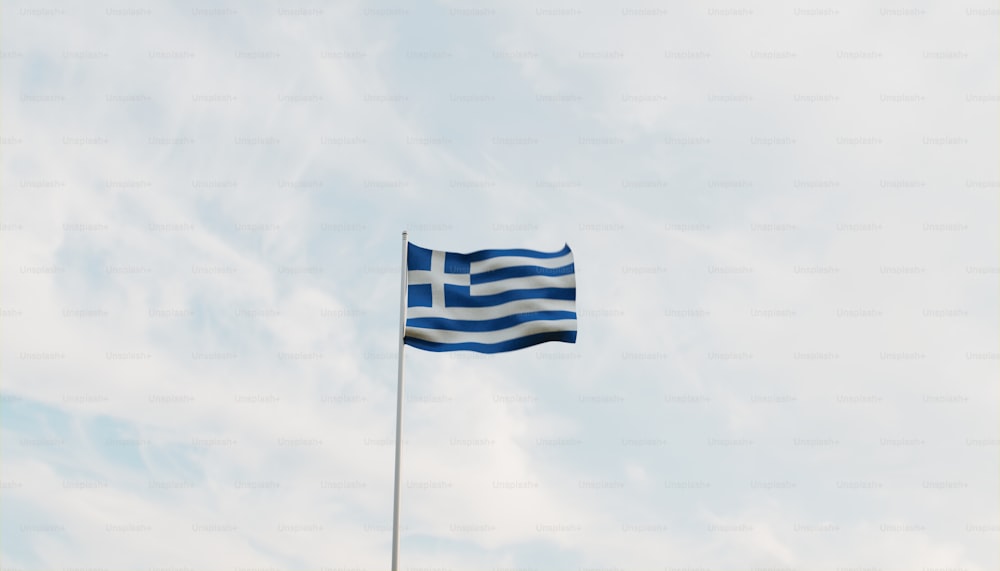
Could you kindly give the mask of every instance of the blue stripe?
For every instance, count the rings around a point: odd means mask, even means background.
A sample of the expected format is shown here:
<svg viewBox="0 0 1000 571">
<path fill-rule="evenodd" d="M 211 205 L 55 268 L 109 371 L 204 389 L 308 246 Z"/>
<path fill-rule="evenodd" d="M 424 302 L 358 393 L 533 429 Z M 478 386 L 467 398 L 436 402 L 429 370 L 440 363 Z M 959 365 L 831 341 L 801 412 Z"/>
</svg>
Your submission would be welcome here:
<svg viewBox="0 0 1000 571">
<path fill-rule="evenodd" d="M 513 301 L 528 299 L 544 299 L 575 300 L 576 288 L 541 288 L 509 290 L 498 294 L 473 296 L 470 293 L 470 287 L 451 284 L 444 284 L 446 307 L 487 307 L 499 305 Z"/>
<path fill-rule="evenodd" d="M 523 248 L 510 248 L 498 250 L 480 250 L 477 252 L 470 252 L 467 254 L 460 254 L 453 252 L 447 252 L 450 258 L 454 268 L 466 267 L 473 262 L 479 262 L 502 256 L 520 256 L 524 258 L 535 258 L 541 260 L 563 256 L 572 252 L 567 243 L 562 249 L 557 252 L 540 252 L 537 250 L 527 250 Z"/>
<path fill-rule="evenodd" d="M 483 250 L 470 253 L 466 255 L 469 262 L 476 262 L 503 256 L 516 256 L 543 259 L 556 258 L 572 252 L 567 244 L 562 249 L 556 252 L 542 252 L 534 250 L 524 249 L 497 249 Z"/>
<path fill-rule="evenodd" d="M 404 343 L 420 349 L 437 352 L 458 351 L 463 350 L 489 354 L 512 351 L 551 341 L 557 342 L 576 343 L 577 331 L 556 331 L 540 333 L 491 344 L 470 342 L 456 343 L 439 343 L 408 337 L 404 337 Z"/>
<path fill-rule="evenodd" d="M 574 274 L 574 264 L 571 263 L 565 266 L 554 268 L 546 268 L 538 266 L 513 266 L 476 274 L 471 274 L 470 279 L 470 284 L 479 284 L 492 282 L 505 279 L 535 276 L 560 276 Z"/>
<path fill-rule="evenodd" d="M 563 320 L 576 319 L 576 313 L 572 311 L 540 311 L 515 314 L 499 318 L 484 320 L 465 320 L 441 318 L 410 318 L 406 320 L 406 326 L 418 328 L 472 332 L 494 331 L 509 328 L 522 323 L 541 320 Z"/>
<path fill-rule="evenodd" d="M 494 249 L 477 251 L 465 254 L 452 252 L 445 252 L 445 273 L 468 273 L 471 263 L 504 256 L 516 256 L 540 259 L 558 258 L 572 252 L 568 244 L 556 252 L 544 252 L 527 249 Z M 432 250 L 418 246 L 408 241 L 407 270 L 430 270 L 430 264 Z"/>
</svg>

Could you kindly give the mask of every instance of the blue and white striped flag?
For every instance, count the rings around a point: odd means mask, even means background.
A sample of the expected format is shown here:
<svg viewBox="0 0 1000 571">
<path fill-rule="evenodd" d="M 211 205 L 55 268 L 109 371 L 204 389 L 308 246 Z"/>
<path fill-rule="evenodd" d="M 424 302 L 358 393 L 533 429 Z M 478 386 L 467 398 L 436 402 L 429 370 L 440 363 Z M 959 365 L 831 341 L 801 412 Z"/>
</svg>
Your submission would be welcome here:
<svg viewBox="0 0 1000 571">
<path fill-rule="evenodd" d="M 485 250 L 464 254 L 426 249 L 409 243 L 407 251 L 407 313 L 404 343 L 420 349 L 439 352 L 465 350 L 487 353 L 511 351 L 550 341 L 575 343 L 577 334 L 575 304 L 576 292 L 573 254 L 568 245 L 561 250 L 549 253 L 525 249 L 503 249 Z"/>
</svg>

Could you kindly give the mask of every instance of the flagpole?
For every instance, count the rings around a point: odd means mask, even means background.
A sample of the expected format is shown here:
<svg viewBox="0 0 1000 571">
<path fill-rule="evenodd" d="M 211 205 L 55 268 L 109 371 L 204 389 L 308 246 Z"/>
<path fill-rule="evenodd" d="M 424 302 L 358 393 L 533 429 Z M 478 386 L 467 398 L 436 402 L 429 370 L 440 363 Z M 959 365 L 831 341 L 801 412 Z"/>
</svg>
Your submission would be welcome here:
<svg viewBox="0 0 1000 571">
<path fill-rule="evenodd" d="M 395 448 L 394 496 L 393 509 L 392 549 L 391 570 L 398 571 L 399 526 L 400 504 L 400 480 L 402 433 L 402 416 L 404 377 L 404 349 L 405 321 L 407 298 L 407 261 L 408 239 L 407 231 L 403 230 L 402 235 L 402 259 L 401 274 L 400 317 L 398 343 L 398 373 L 396 419 Z"/>
</svg>

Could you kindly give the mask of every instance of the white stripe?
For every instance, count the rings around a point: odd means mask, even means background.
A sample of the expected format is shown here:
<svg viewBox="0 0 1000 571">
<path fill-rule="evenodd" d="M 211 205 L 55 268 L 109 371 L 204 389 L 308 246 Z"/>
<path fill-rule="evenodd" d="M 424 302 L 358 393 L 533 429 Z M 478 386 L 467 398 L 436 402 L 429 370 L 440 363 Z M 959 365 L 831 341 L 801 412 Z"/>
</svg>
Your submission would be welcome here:
<svg viewBox="0 0 1000 571">
<path fill-rule="evenodd" d="M 450 319 L 473 320 L 482 320 L 493 319 L 515 314 L 542 311 L 575 311 L 575 300 L 539 299 L 519 300 L 496 306 L 477 308 L 449 308 L 413 307 L 407 308 L 407 318 L 414 318 L 437 317 Z"/>
<path fill-rule="evenodd" d="M 521 266 L 537 266 L 547 268 L 556 268 L 565 266 L 574 262 L 573 257 L 573 252 L 567 254 L 556 258 L 537 258 L 514 256 L 503 256 L 492 258 L 485 260 L 470 263 L 470 273 L 474 274 L 487 272 L 508 267 Z"/>
<path fill-rule="evenodd" d="M 470 294 L 474 296 L 497 294 L 512 290 L 523 289 L 532 289 L 553 287 L 558 288 L 575 288 L 575 273 L 561 276 L 548 276 L 538 275 L 506 279 L 479 284 L 472 284 L 470 288 Z"/>
<path fill-rule="evenodd" d="M 539 333 L 557 331 L 576 331 L 576 320 L 537 320 L 520 324 L 513 327 L 495 331 L 478 332 L 456 331 L 407 327 L 406 336 L 442 343 L 463 343 L 467 342 L 484 343 L 496 343 Z"/>
</svg>

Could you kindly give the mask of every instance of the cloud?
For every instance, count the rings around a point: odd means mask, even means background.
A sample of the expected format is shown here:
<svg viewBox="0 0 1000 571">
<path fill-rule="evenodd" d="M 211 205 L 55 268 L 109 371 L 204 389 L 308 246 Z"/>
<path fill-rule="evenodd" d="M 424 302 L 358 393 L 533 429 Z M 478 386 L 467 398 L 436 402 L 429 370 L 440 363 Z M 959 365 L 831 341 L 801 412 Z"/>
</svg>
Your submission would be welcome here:
<svg viewBox="0 0 1000 571">
<path fill-rule="evenodd" d="M 213 568 L 376 568 L 387 563 L 391 528 L 399 230 L 426 247 L 459 251 L 491 247 L 573 247 L 578 266 L 580 341 L 489 357 L 408 352 L 403 483 L 403 562 L 407 568 L 665 568 L 869 566 L 995 567 L 996 495 L 996 227 L 995 118 L 995 37 L 965 31 L 992 19 L 956 9 L 912 14 L 863 9 L 578 6 L 274 7 L 223 4 L 215 7 L 9 7 L 4 41 L 2 332 L 3 471 L 0 564 L 27 569 L 67 566 Z"/>
</svg>

